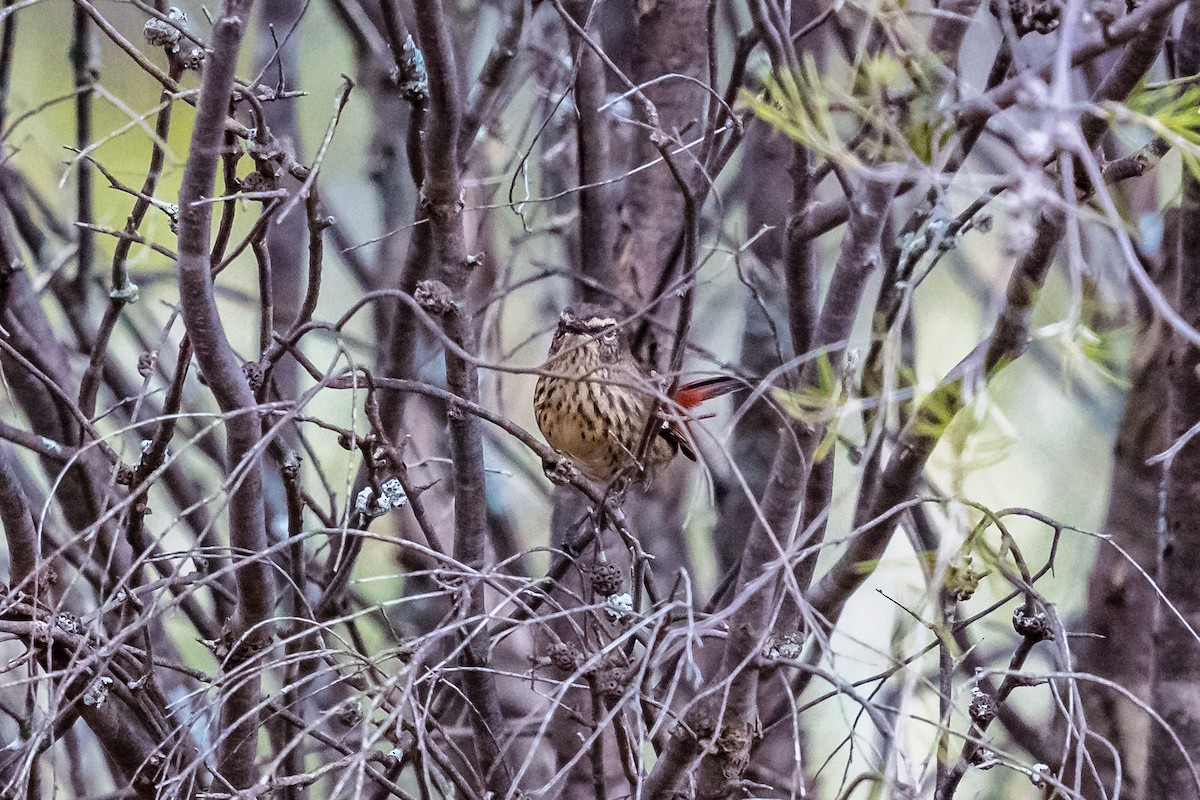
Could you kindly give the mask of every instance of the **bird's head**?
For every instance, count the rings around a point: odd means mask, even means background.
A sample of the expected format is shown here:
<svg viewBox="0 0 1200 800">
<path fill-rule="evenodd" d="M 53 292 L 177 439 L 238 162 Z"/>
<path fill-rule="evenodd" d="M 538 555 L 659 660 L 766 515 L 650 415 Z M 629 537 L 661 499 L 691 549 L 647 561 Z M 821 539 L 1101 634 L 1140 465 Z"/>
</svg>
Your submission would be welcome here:
<svg viewBox="0 0 1200 800">
<path fill-rule="evenodd" d="M 579 349 L 589 353 L 594 352 L 603 361 L 614 361 L 619 359 L 621 354 L 621 343 L 618 327 L 618 313 L 611 308 L 596 304 L 580 302 L 569 305 L 562 311 L 550 350 L 551 356 L 568 349 Z"/>
</svg>

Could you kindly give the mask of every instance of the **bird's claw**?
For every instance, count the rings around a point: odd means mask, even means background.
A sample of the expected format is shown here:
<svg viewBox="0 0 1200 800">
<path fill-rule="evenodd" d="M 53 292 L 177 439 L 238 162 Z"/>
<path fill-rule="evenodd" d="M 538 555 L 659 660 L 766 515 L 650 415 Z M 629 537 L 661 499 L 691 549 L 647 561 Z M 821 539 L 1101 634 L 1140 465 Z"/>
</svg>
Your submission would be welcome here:
<svg viewBox="0 0 1200 800">
<path fill-rule="evenodd" d="M 608 486 L 605 493 L 607 501 L 612 505 L 618 507 L 623 505 L 627 491 L 634 482 L 634 477 L 638 473 L 634 472 L 622 472 L 616 476 Z"/>
</svg>

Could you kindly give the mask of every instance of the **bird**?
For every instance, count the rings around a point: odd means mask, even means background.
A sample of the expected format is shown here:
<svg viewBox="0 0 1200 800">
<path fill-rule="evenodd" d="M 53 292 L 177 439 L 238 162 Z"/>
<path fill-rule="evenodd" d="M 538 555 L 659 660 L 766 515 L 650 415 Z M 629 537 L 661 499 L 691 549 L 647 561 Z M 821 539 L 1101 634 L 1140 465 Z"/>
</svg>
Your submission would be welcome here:
<svg viewBox="0 0 1200 800">
<path fill-rule="evenodd" d="M 582 302 L 569 305 L 562 312 L 533 396 L 536 423 L 549 444 L 567 457 L 587 478 L 606 483 L 633 465 L 655 400 L 667 387 L 635 359 L 618 326 L 618 314 L 603 305 Z M 691 461 L 697 460 L 685 422 L 678 417 L 678 412 L 741 388 L 744 383 L 736 377 L 720 376 L 699 380 L 677 387 L 657 413 L 657 430 L 635 475 L 645 484 L 680 451 Z"/>
</svg>

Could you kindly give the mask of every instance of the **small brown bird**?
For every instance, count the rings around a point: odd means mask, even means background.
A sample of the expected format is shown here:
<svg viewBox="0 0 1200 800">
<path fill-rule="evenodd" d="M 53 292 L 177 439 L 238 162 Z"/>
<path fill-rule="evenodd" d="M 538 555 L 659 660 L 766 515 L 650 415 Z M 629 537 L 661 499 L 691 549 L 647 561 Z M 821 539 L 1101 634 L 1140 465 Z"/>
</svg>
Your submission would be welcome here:
<svg viewBox="0 0 1200 800">
<path fill-rule="evenodd" d="M 549 374 L 539 377 L 534 394 L 534 409 L 538 426 L 551 446 L 568 456 L 582 472 L 597 481 L 608 481 L 633 462 L 655 398 L 655 381 L 634 358 L 617 327 L 617 315 L 606 307 L 578 302 L 563 310 L 544 368 Z M 643 477 L 649 477 L 681 451 L 693 462 L 697 457 L 688 440 L 685 424 L 672 417 L 709 399 L 740 389 L 743 382 L 729 376 L 700 380 L 676 388 L 670 406 L 660 410 L 661 422 L 648 450 L 643 466 Z"/>
</svg>

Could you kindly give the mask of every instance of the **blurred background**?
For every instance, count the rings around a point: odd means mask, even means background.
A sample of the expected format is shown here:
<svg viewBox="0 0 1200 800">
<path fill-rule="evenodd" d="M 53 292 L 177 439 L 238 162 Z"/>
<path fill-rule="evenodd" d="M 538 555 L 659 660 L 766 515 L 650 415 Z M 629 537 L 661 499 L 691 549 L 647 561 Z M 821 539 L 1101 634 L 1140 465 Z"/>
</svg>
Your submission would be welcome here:
<svg viewBox="0 0 1200 800">
<path fill-rule="evenodd" d="M 1081 226 L 1081 260 L 1055 267 L 1037 307 L 1029 352 L 974 396 L 934 452 L 927 482 L 950 500 L 932 512 L 942 538 L 941 558 L 950 558 L 980 514 L 957 499 L 992 508 L 1032 508 L 1066 526 L 1055 568 L 1038 586 L 1071 629 L 1084 613 L 1089 570 L 1108 504 L 1114 438 L 1123 407 L 1136 320 L 1118 256 L 1101 225 Z M 481 336 L 481 403 L 533 432 L 531 371 L 542 364 L 560 309 L 575 298 L 580 241 L 572 54 L 563 24 L 548 2 L 530 10 L 515 59 L 468 160 L 463 201 L 467 252 L 482 254 L 469 303 Z M 274 131 L 307 165 L 325 141 L 346 76 L 356 82 L 320 163 L 321 203 L 335 223 L 327 234 L 321 296 L 314 320 L 338 321 L 369 288 L 393 284 L 410 242 L 417 199 L 404 149 L 409 109 L 383 87 L 387 73 L 356 30 L 357 2 L 258 2 L 238 74 L 298 94 L 268 104 Z M 787 138 L 755 120 L 704 204 L 687 375 L 728 372 L 762 378 L 764 365 L 790 358 L 778 252 L 791 184 L 771 155 Z M 3 125 L 4 180 L 21 175 L 49 242 L 27 265 L 33 288 L 50 298 L 55 273 L 72 274 L 78 230 L 49 223 L 75 220 L 80 175 L 91 173 L 96 275 L 104 286 L 117 240 L 133 200 L 77 155 L 78 139 L 69 2 L 47 0 L 20 9 Z M 914 395 L 928 392 L 991 330 L 1029 213 L 1025 198 L 1011 193 L 994 202 L 914 288 L 910 318 Z M 748 408 L 742 395 L 718 402 L 697 428 L 701 464 L 674 463 L 670 484 L 686 539 L 676 545 L 646 537 L 660 583 L 667 588 L 681 569 L 701 605 L 729 567 L 728 549 L 747 528 L 721 521 L 739 487 L 731 462 Z M 891 756 L 844 745 L 859 706 L 833 699 L 810 711 L 803 767 L 814 796 L 835 798 L 849 767 L 883 760 L 914 783 L 928 773 L 938 713 L 933 654 L 916 660 L 883 691 L 901 735 Z M 930 634 L 918 621 L 935 603 L 909 538 L 900 535 L 841 619 L 829 663 L 848 683 L 881 672 L 928 643 Z M 160 89 L 108 36 L 93 31 L 92 117 L 87 153 L 117 180 L 138 187 L 146 174 Z M 485 438 L 490 526 L 526 575 L 539 576 L 548 566 L 555 492 L 534 455 L 492 427 Z M 366 629 L 368 649 L 414 637 L 429 624 L 420 595 L 430 586 L 387 540 L 422 538 L 408 514 L 378 519 L 351 578 L 357 593 L 383 605 L 395 630 Z M 116 328 L 108 353 L 127 372 L 150 350 L 170 364 L 181 333 L 174 262 L 160 252 L 135 244 L 127 264 L 140 295 Z M 422 496 L 433 526 L 449 531 L 451 482 L 444 421 L 409 408 L 401 436 L 413 484 L 433 486 Z M 361 456 L 340 446 L 338 432 L 313 425 L 305 428 L 306 476 L 306 488 L 335 518 L 354 491 Z M 300 348 L 319 369 L 377 363 L 392 306 L 382 303 L 356 315 L 341 331 L 307 335 Z M 508 22 L 511 4 L 451 0 L 446 3 L 465 97 Z M 221 311 L 235 351 L 248 362 L 259 356 L 258 272 L 250 249 L 233 260 L 218 282 Z M 186 455 L 207 434 L 216 408 L 194 376 L 188 379 L 188 413 L 172 451 L 218 518 L 221 476 L 211 460 Z M 833 496 L 826 541 L 835 544 L 848 534 L 861 475 L 855 452 L 867 436 L 851 407 L 838 423 Z M 953 217 L 993 183 L 1027 168 L 1006 148 L 986 140 L 939 197 L 939 212 Z M 608 202 L 620 207 L 640 130 L 622 84 L 610 76 L 602 119 L 609 130 L 612 158 Z M 114 409 L 138 401 L 103 388 L 96 423 L 129 464 L 147 433 Z M 157 199 L 176 202 L 194 108 L 176 102 Z M 361 392 L 325 390 L 306 400 L 303 415 L 366 433 Z M 1178 163 L 1169 155 L 1159 170 L 1122 188 L 1130 208 L 1156 209 L 1177 197 Z M 619 66 L 637 57 L 624 45 L 634 0 L 605 0 L 594 7 L 594 25 Z M 1020 772 L 970 772 L 958 796 L 993 799 L 1043 796 Z M 295 297 L 303 290 L 304 207 L 270 223 L 277 268 L 293 253 Z M 169 550 L 189 547 L 176 497 L 155 486 L 146 527 Z M 721 87 L 734 56 L 737 34 L 752 25 L 744 3 L 713 2 Z M 112 26 L 165 70 L 165 58 L 142 39 L 147 13 L 129 3 L 100 1 L 96 6 Z M 980 660 L 1002 666 L 1012 639 L 1006 607 L 974 628 Z M 827 81 L 847 81 L 852 66 L 827 27 L 805 43 Z M 1012 520 L 1009 528 L 1031 565 L 1049 556 L 1050 530 L 1030 519 Z M 1050 724 L 1054 703 L 1044 685 L 1019 691 L 1013 704 L 1033 725 Z M 177 622 L 173 642 L 184 659 L 211 673 L 217 665 L 186 623 Z M 440 346 L 422 335 L 415 357 L 421 381 L 444 382 Z M 964 54 L 995 51 L 1000 34 L 986 12 L 969 29 Z M 963 608 L 972 614 L 1009 592 L 1009 584 L 993 571 Z M 175 246 L 168 215 L 151 209 L 139 233 L 169 249 Z M 815 255 L 827 282 L 844 233 L 841 227 L 816 240 Z M 883 14 L 883 5 L 856 5 L 836 18 L 853 41 L 860 20 Z M 1021 58 L 1034 63 L 1053 51 L 1054 33 L 1023 38 Z M 964 56 L 961 94 L 982 88 L 988 64 Z M 65 785 L 83 751 L 55 751 L 47 768 Z M 254 225 L 258 203 L 242 200 L 231 240 L 241 242 Z M 54 490 L 33 457 L 20 457 L 42 503 Z M 887 6 L 915 31 L 929 26 L 929 9 Z M 189 29 L 207 35 L 206 6 L 180 1 Z M 870 312 L 862 310 L 851 345 L 865 355 L 871 334 Z M 0 417 L 25 428 L 31 412 L 5 397 Z M 814 191 L 817 203 L 842 197 L 839 182 L 827 178 Z M 1143 241 L 1154 243 L 1159 217 L 1152 212 L 1140 221 Z M 167 381 L 151 372 L 141 396 L 160 396 Z M 770 67 L 756 51 L 747 72 L 762 77 Z M 54 327 L 69 323 L 48 298 L 45 311 Z M 81 374 L 88 357 L 76 351 L 67 367 Z M 312 557 L 326 557 L 328 544 L 312 539 Z M 79 302 L 98 315 L 103 294 Z M 818 574 L 838 553 L 832 545 L 822 554 Z M 1144 133 L 1130 129 L 1128 148 L 1145 142 Z M 829 689 L 815 683 L 798 705 Z M 199 76 L 187 71 L 180 84 L 195 89 Z M 297 372 L 301 392 L 315 383 Z"/>
</svg>

